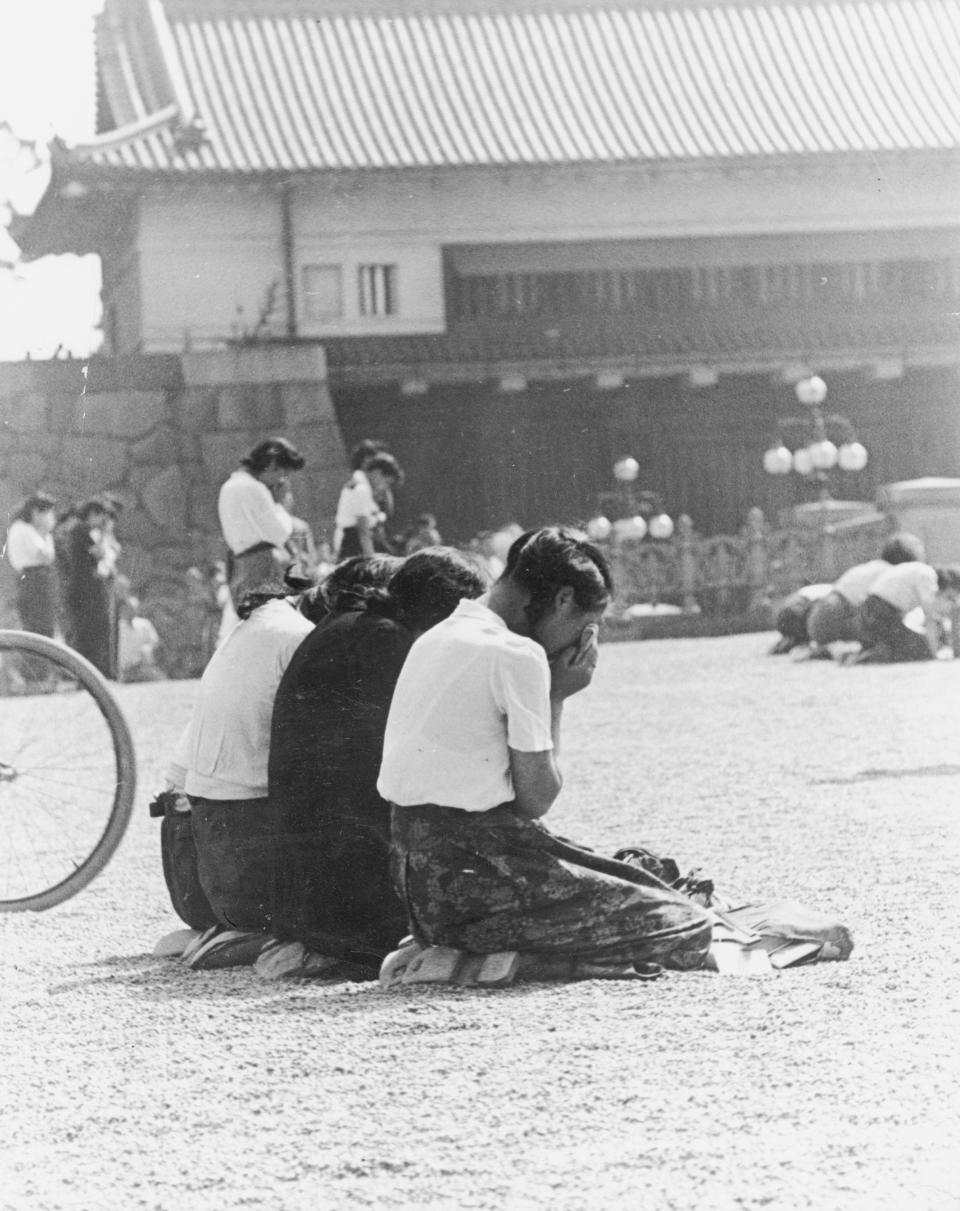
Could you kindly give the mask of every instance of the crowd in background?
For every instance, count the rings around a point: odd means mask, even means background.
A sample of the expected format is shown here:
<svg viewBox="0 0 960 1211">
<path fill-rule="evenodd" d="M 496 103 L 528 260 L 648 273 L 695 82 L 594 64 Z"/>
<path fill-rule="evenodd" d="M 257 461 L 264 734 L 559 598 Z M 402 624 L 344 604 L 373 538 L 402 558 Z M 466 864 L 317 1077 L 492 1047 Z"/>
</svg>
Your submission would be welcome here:
<svg viewBox="0 0 960 1211">
<path fill-rule="evenodd" d="M 123 506 L 118 498 L 106 493 L 72 505 L 58 516 L 56 499 L 38 492 L 24 502 L 7 530 L 5 554 L 17 577 L 17 609 L 23 629 L 50 637 L 59 636 L 108 678 L 144 679 L 160 676 L 153 656 L 160 640 L 151 622 L 138 614 L 139 603 L 130 590 L 130 581 L 119 572 L 120 547 L 115 528 Z"/>
</svg>

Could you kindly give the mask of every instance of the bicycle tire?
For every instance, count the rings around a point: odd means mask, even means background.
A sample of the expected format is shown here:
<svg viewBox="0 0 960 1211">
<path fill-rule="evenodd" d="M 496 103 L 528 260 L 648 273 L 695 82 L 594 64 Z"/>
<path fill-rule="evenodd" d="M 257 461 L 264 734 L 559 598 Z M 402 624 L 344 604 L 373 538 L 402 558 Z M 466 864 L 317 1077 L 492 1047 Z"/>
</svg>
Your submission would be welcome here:
<svg viewBox="0 0 960 1211">
<path fill-rule="evenodd" d="M 56 641 L 35 633 L 12 630 L 0 630 L 0 654 L 11 652 L 41 657 L 75 680 L 82 691 L 89 695 L 106 724 L 112 743 L 116 777 L 113 799 L 105 827 L 92 849 L 73 871 L 49 887 L 11 899 L 0 898 L 0 912 L 44 911 L 60 904 L 78 894 L 103 870 L 115 852 L 125 834 L 132 812 L 136 786 L 136 762 L 134 746 L 128 726 L 107 682 L 93 664 L 73 650 Z M 0 852 L 5 843 L 0 838 Z"/>
</svg>

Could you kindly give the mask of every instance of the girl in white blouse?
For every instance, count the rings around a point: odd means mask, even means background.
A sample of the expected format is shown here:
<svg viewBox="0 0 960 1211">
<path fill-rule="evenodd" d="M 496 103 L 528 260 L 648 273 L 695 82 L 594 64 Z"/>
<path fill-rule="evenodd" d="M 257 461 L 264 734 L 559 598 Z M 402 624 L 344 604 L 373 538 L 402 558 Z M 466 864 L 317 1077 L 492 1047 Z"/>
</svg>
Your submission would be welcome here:
<svg viewBox="0 0 960 1211">
<path fill-rule="evenodd" d="M 18 576 L 17 607 L 23 629 L 53 638 L 56 624 L 56 584 L 54 567 L 55 555 L 53 532 L 55 521 L 55 500 L 44 493 L 37 493 L 28 498 L 17 513 L 7 533 L 5 551 L 8 561 Z"/>
</svg>

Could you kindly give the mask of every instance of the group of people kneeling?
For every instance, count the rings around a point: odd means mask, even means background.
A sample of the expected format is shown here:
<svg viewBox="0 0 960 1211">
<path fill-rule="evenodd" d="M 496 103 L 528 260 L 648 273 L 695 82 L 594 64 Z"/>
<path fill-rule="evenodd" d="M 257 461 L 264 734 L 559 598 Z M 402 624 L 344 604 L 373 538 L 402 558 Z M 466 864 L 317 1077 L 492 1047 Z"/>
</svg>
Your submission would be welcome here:
<svg viewBox="0 0 960 1211">
<path fill-rule="evenodd" d="M 241 621 L 218 648 L 206 669 L 164 793 L 164 869 L 174 906 L 189 926 L 158 947 L 200 970 L 251 964 L 265 977 L 375 978 L 385 958 L 409 933 L 415 949 L 436 947 L 479 956 L 514 952 L 521 977 L 645 976 L 654 968 L 694 969 L 703 965 L 711 942 L 711 912 L 639 864 L 607 858 L 557 838 L 540 822 L 562 787 L 557 761 L 563 702 L 589 685 L 598 659 L 597 627 L 613 588 L 603 553 L 575 532 L 553 527 L 523 534 L 512 544 L 503 574 L 491 588 L 470 558 L 448 547 L 427 548 L 403 559 L 379 555 L 350 557 L 320 585 L 296 597 L 281 590 L 250 594 L 240 609 Z"/>
<path fill-rule="evenodd" d="M 771 654 L 783 654 L 805 646 L 813 658 L 831 658 L 840 645 L 859 644 L 859 649 L 843 651 L 844 663 L 887 663 L 930 660 L 936 656 L 942 633 L 941 619 L 960 591 L 960 570 L 926 564 L 923 543 L 914 534 L 897 533 L 885 542 L 877 558 L 847 569 L 835 582 L 805 586 L 785 599 L 775 622 L 780 635 Z"/>
</svg>

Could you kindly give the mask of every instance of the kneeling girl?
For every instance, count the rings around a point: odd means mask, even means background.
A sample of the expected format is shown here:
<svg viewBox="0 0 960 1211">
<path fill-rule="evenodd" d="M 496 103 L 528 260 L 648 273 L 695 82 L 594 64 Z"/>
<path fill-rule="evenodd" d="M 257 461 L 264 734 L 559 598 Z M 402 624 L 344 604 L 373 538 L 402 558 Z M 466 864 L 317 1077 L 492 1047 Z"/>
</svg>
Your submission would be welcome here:
<svg viewBox="0 0 960 1211">
<path fill-rule="evenodd" d="M 520 536 L 510 549 L 504 573 L 484 599 L 460 602 L 454 614 L 416 640 L 400 673 L 387 721 L 378 790 L 391 803 L 394 879 L 417 942 L 485 953 L 514 949 L 529 957 L 528 973 L 583 975 L 629 970 L 651 961 L 682 970 L 701 967 L 710 944 L 711 925 L 703 909 L 643 870 L 559 840 L 540 823 L 562 787 L 557 757 L 564 700 L 590 684 L 598 656 L 596 628 L 609 600 L 613 582 L 602 552 L 569 530 L 547 528 Z"/>
</svg>

